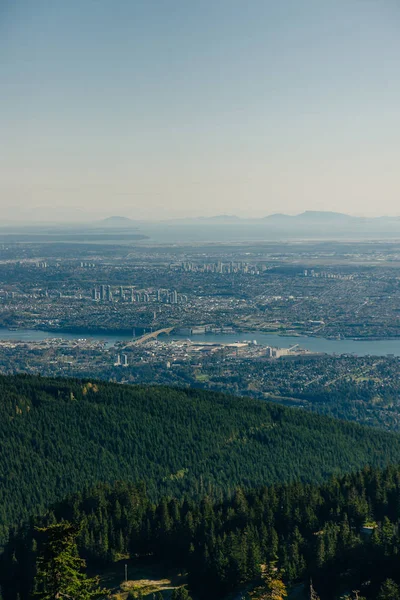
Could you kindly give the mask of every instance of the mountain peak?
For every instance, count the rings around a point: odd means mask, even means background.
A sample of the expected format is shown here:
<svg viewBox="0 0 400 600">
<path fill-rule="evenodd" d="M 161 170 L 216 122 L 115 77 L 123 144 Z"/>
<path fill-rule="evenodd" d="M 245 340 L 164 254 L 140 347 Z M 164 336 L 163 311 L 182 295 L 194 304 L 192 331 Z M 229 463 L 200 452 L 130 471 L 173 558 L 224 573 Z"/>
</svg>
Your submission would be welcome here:
<svg viewBox="0 0 400 600">
<path fill-rule="evenodd" d="M 353 219 L 356 217 L 347 214 L 338 212 L 330 211 L 318 211 L 308 210 L 297 215 L 298 218 L 315 219 L 323 220 L 334 219 Z"/>
<path fill-rule="evenodd" d="M 100 224 L 107 227 L 121 227 L 132 226 L 135 224 L 133 220 L 127 217 L 121 216 L 110 216 L 100 221 L 99 224 Z"/>
<path fill-rule="evenodd" d="M 347 220 L 355 220 L 358 218 L 347 214 L 331 211 L 320 211 L 308 210 L 296 215 L 290 215 L 282 213 L 277 213 L 266 216 L 264 220 L 286 221 L 290 220 L 294 222 L 299 221 L 318 221 Z"/>
</svg>

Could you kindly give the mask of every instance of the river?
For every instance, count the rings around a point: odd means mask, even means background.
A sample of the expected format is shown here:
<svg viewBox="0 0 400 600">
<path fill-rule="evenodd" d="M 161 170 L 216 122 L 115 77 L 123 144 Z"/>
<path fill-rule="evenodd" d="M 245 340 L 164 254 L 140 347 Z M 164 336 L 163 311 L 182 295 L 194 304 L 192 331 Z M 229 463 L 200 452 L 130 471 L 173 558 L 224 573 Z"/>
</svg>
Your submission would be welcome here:
<svg viewBox="0 0 400 600">
<path fill-rule="evenodd" d="M 252 332 L 250 333 L 214 334 L 192 335 L 191 340 L 199 342 L 205 341 L 209 342 L 228 343 L 237 341 L 254 340 L 259 344 L 283 348 L 287 348 L 297 344 L 301 347 L 310 351 L 331 354 L 354 354 L 360 356 L 368 355 L 383 356 L 390 354 L 400 357 L 400 339 L 356 341 L 351 339 L 335 340 L 322 338 L 301 336 L 291 337 L 270 333 Z M 70 340 L 86 338 L 106 342 L 108 346 L 112 346 L 119 341 L 131 340 L 132 336 L 124 334 L 86 334 L 58 333 L 27 329 L 11 330 L 0 328 L 0 340 L 28 341 L 42 341 L 54 337 Z M 187 339 L 187 336 L 180 336 L 172 334 L 169 339 Z"/>
</svg>

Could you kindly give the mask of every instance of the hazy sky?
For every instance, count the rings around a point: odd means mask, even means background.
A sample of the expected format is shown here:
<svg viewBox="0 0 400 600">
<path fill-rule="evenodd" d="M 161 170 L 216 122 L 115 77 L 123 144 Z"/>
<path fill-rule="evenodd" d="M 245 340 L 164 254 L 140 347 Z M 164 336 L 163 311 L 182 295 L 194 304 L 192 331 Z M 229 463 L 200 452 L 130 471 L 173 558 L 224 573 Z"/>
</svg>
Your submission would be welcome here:
<svg viewBox="0 0 400 600">
<path fill-rule="evenodd" d="M 303 210 L 335 210 L 358 214 L 400 214 L 400 0 L 0 0 L 0 218 L 84 218 L 120 214 L 133 217 L 159 218 L 227 213 L 243 216 L 261 216 L 275 212 L 299 212 Z"/>
</svg>

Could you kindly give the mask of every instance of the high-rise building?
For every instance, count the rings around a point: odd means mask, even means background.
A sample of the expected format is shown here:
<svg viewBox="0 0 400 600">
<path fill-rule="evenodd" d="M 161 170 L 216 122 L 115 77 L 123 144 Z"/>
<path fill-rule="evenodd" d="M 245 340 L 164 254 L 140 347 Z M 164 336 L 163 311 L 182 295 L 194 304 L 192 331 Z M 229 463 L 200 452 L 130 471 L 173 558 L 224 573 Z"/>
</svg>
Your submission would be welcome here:
<svg viewBox="0 0 400 600">
<path fill-rule="evenodd" d="M 111 286 L 109 285 L 107 285 L 106 290 L 106 301 L 107 301 L 111 302 L 113 298 L 112 295 Z"/>
<path fill-rule="evenodd" d="M 105 300 L 106 292 L 106 287 L 105 285 L 101 285 L 100 288 L 100 300 Z"/>
</svg>

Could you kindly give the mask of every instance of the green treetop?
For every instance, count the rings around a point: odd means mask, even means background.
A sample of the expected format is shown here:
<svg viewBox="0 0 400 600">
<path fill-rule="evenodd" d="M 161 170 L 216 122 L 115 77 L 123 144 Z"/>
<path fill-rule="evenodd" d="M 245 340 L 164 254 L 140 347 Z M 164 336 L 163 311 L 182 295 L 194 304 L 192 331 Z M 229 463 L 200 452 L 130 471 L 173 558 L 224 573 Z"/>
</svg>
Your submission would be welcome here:
<svg viewBox="0 0 400 600">
<path fill-rule="evenodd" d="M 171 597 L 172 600 L 192 600 L 186 588 L 182 587 L 174 589 L 174 590 Z"/>
<path fill-rule="evenodd" d="M 35 580 L 35 597 L 41 600 L 90 600 L 103 597 L 106 592 L 100 589 L 97 578 L 88 579 L 84 571 L 86 564 L 84 560 L 79 557 L 76 542 L 76 538 L 79 532 L 79 527 L 67 522 L 63 522 L 44 528 L 37 528 L 42 537 L 42 541 L 37 564 L 37 574 Z"/>
</svg>

